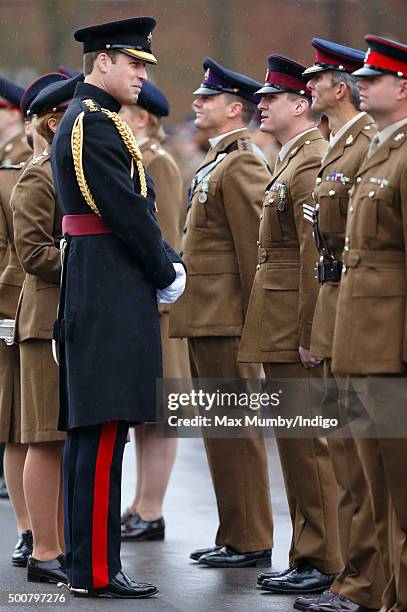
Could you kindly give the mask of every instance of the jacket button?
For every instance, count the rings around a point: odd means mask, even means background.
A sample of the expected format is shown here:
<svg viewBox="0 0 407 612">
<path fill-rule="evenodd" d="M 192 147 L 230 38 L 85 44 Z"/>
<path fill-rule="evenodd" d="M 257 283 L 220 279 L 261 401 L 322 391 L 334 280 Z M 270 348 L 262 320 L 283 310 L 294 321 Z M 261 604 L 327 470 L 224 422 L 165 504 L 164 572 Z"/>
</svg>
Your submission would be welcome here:
<svg viewBox="0 0 407 612">
<path fill-rule="evenodd" d="M 329 196 L 333 197 L 335 194 L 335 190 L 330 190 L 329 192 Z"/>
<path fill-rule="evenodd" d="M 317 177 L 316 180 L 316 184 L 320 184 L 322 182 L 322 178 L 321 177 Z"/>
<path fill-rule="evenodd" d="M 371 191 L 370 191 L 368 195 L 370 197 L 368 198 L 373 198 L 375 194 L 375 191 L 373 190 Z"/>
<path fill-rule="evenodd" d="M 349 207 L 349 212 L 352 213 L 354 211 L 354 207 L 352 206 Z"/>
<path fill-rule="evenodd" d="M 259 270 L 261 266 L 259 265 L 261 264 L 257 264 L 256 266 L 256 270 Z"/>
<path fill-rule="evenodd" d="M 348 245 L 345 245 L 344 249 L 347 253 L 350 249 Z"/>
<path fill-rule="evenodd" d="M 350 241 L 349 237 L 346 237 L 345 240 L 345 244 L 347 244 L 348 245 Z"/>
<path fill-rule="evenodd" d="M 362 180 L 362 178 L 361 177 L 357 177 L 356 181 L 358 182 L 356 183 L 360 183 Z"/>
<path fill-rule="evenodd" d="M 256 245 L 259 246 L 260 244 L 260 242 L 258 241 L 256 241 Z"/>
<path fill-rule="evenodd" d="M 259 219 L 262 220 L 263 218 L 263 214 L 260 214 Z"/>
</svg>

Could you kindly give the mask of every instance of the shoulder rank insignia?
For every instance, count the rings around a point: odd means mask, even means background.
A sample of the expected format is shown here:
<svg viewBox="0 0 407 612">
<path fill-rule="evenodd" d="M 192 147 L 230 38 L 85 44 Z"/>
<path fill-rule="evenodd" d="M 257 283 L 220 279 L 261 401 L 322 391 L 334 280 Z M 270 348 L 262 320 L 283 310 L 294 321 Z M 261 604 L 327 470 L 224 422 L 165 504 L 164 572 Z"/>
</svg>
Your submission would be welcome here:
<svg viewBox="0 0 407 612">
<path fill-rule="evenodd" d="M 394 137 L 394 141 L 399 142 L 401 140 L 405 137 L 405 134 L 403 133 L 399 133 Z"/>
<path fill-rule="evenodd" d="M 90 99 L 86 99 L 81 102 L 81 106 L 85 113 L 102 111 L 100 105 L 96 103 L 93 99 L 89 98 Z"/>
<path fill-rule="evenodd" d="M 240 150 L 246 151 L 250 150 L 249 144 L 249 140 L 246 138 L 241 138 L 243 139 L 239 139 L 239 146 Z"/>
<path fill-rule="evenodd" d="M 351 136 L 350 134 L 346 140 L 345 144 L 347 145 L 351 145 L 353 143 L 354 139 L 353 135 L 351 133 Z"/>
</svg>

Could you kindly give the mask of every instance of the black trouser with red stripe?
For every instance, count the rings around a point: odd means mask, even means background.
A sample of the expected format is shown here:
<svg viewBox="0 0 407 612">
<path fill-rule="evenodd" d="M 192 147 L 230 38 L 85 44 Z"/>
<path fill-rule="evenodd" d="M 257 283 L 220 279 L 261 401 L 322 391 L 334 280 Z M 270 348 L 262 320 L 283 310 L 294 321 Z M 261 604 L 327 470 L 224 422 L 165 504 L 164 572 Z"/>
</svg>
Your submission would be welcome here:
<svg viewBox="0 0 407 612">
<path fill-rule="evenodd" d="M 72 429 L 68 432 L 65 447 L 63 464 L 64 474 L 65 540 L 65 550 L 68 581 L 74 588 L 103 588 L 121 570 L 120 553 L 121 533 L 120 518 L 122 459 L 129 425 L 121 421 L 113 421 L 90 426 Z"/>
</svg>

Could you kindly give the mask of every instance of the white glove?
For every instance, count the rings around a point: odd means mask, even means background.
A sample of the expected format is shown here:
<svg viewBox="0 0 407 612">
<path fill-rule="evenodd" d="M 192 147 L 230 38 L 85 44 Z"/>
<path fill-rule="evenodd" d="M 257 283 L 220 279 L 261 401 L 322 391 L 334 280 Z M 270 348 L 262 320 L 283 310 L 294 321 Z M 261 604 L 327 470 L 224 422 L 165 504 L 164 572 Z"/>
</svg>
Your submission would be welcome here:
<svg viewBox="0 0 407 612">
<path fill-rule="evenodd" d="M 158 289 L 156 293 L 159 302 L 165 304 L 169 304 L 173 303 L 181 296 L 184 291 L 186 283 L 186 274 L 184 266 L 180 263 L 173 263 L 174 268 L 176 272 L 176 277 L 172 284 L 163 289 Z"/>
</svg>

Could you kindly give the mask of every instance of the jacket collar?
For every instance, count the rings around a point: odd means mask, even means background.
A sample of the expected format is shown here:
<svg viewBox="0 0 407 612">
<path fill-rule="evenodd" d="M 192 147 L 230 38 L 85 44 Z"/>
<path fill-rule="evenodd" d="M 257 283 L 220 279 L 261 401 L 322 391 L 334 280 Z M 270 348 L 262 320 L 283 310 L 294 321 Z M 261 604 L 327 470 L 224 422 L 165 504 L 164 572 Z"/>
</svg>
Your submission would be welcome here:
<svg viewBox="0 0 407 612">
<path fill-rule="evenodd" d="M 223 152 L 226 148 L 234 142 L 242 138 L 250 138 L 249 132 L 246 128 L 244 130 L 230 134 L 226 136 L 214 147 L 210 148 L 206 156 L 200 165 L 198 171 L 203 167 L 214 161 L 218 155 L 218 154 Z"/>
<path fill-rule="evenodd" d="M 103 108 L 105 108 L 113 112 L 117 112 L 121 109 L 121 104 L 113 97 L 109 93 L 104 90 L 100 88 L 85 82 L 79 82 L 76 86 L 75 90 L 74 97 L 82 99 L 90 98 L 94 100 Z"/>
<path fill-rule="evenodd" d="M 372 134 L 375 126 L 373 119 L 366 113 L 362 116 L 345 131 L 340 138 L 327 153 L 325 157 L 323 158 L 321 166 L 321 171 L 328 165 L 330 165 L 344 154 L 345 149 L 352 146 L 359 135 L 364 130 L 366 130 L 366 134 Z"/>
<path fill-rule="evenodd" d="M 322 139 L 322 135 L 318 128 L 315 128 L 305 133 L 294 143 L 294 147 L 287 153 L 282 161 L 274 172 L 270 184 L 272 184 L 278 178 L 287 167 L 291 161 L 298 153 L 302 148 L 311 142 L 317 140 Z"/>
<path fill-rule="evenodd" d="M 388 138 L 376 151 L 370 158 L 366 157 L 358 173 L 359 175 L 365 172 L 371 168 L 381 164 L 387 160 L 392 150 L 399 148 L 407 139 L 407 125 L 399 129 Z"/>
</svg>

